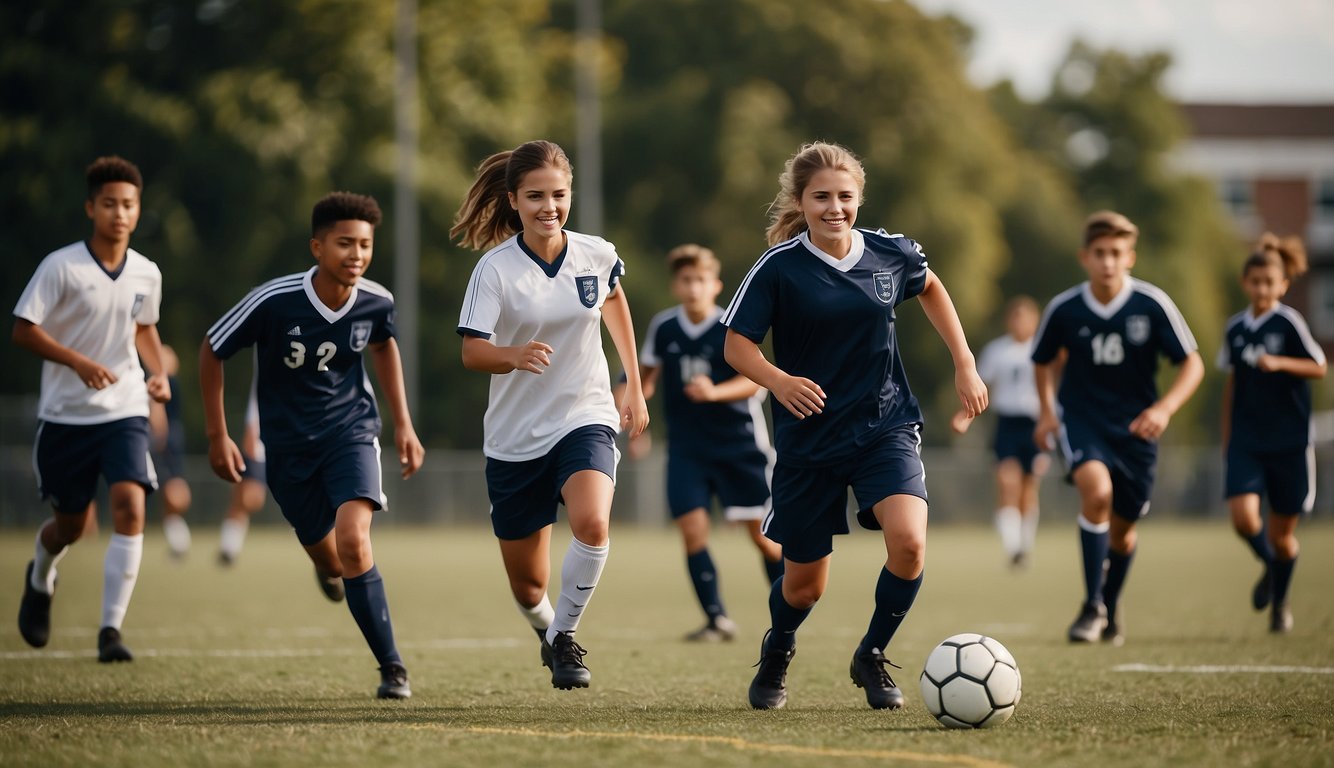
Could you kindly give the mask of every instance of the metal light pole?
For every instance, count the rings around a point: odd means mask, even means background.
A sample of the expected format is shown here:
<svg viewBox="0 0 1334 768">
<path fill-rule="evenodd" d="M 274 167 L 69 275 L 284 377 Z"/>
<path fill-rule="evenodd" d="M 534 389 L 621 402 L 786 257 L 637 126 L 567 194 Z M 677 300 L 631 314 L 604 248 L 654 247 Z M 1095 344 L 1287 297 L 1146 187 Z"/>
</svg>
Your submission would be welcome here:
<svg viewBox="0 0 1334 768">
<path fill-rule="evenodd" d="M 396 68 L 395 83 L 395 128 L 397 159 L 394 200 L 395 204 L 394 231 L 396 245 L 394 279 L 398 342 L 401 348 L 405 388 L 410 411 L 416 413 L 419 388 L 419 296 L 418 292 L 420 248 L 419 211 L 417 188 L 418 130 L 417 42 L 416 26 L 417 0 L 398 0 L 395 33 Z"/>
<path fill-rule="evenodd" d="M 575 160 L 578 195 L 578 227 L 581 232 L 598 235 L 603 235 L 603 213 L 599 49 L 601 33 L 600 0 L 578 0 L 576 7 L 577 72 L 576 77 L 576 123 L 577 143 Z"/>
</svg>

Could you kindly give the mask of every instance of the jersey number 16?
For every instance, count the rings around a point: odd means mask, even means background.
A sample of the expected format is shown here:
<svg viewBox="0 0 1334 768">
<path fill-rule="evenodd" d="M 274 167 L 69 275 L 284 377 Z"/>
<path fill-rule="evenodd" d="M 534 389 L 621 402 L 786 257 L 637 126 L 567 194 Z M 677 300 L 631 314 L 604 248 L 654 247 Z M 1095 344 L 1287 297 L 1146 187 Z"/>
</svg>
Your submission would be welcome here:
<svg viewBox="0 0 1334 768">
<path fill-rule="evenodd" d="M 1125 354 L 1121 336 L 1115 332 L 1108 334 L 1098 334 L 1092 338 L 1092 357 L 1094 365 L 1118 365 L 1123 362 Z"/>
</svg>

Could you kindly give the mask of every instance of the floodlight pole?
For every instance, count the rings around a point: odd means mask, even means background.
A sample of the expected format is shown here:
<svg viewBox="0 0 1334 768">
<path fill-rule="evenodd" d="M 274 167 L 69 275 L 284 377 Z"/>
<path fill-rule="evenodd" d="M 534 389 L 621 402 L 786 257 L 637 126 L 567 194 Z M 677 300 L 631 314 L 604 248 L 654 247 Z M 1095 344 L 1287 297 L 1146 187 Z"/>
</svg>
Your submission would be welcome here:
<svg viewBox="0 0 1334 768">
<path fill-rule="evenodd" d="M 397 338 L 401 353 L 405 388 L 410 412 L 416 413 L 419 388 L 419 271 L 420 248 L 419 209 L 417 189 L 418 129 L 417 42 L 416 26 L 417 0 L 398 0 L 395 33 L 396 70 L 395 77 L 395 128 L 397 159 L 394 198 L 394 233 L 395 237 L 394 286 L 397 321 Z"/>
<path fill-rule="evenodd" d="M 579 230 L 585 233 L 603 235 L 603 210 L 599 63 L 601 30 L 600 0 L 578 0 L 576 6 L 576 125 L 577 143 L 575 161 L 578 222 Z"/>
</svg>

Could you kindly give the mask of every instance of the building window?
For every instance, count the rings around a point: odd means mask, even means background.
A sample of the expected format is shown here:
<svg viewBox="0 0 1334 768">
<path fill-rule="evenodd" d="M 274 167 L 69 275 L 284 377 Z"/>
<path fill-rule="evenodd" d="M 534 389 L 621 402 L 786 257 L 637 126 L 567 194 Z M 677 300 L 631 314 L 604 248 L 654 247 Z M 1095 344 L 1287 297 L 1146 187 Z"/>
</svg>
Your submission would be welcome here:
<svg viewBox="0 0 1334 768">
<path fill-rule="evenodd" d="M 1315 209 L 1315 216 L 1316 220 L 1334 221 L 1334 177 L 1323 177 L 1317 183 L 1314 203 Z"/>
<path fill-rule="evenodd" d="M 1220 194 L 1221 200 L 1228 211 L 1234 216 L 1240 217 L 1249 215 L 1254 212 L 1254 205 L 1252 185 L 1248 180 L 1242 178 L 1234 177 L 1222 180 L 1220 187 Z"/>
</svg>

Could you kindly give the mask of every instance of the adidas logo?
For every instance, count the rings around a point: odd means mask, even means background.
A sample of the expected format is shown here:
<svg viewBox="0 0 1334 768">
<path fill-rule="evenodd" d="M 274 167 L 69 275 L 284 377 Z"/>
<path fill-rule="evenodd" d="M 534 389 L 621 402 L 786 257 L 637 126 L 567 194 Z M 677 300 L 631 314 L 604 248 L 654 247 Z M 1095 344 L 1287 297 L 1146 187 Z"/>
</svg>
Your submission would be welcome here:
<svg viewBox="0 0 1334 768">
<path fill-rule="evenodd" d="M 301 336 L 301 330 L 299 324 L 290 329 L 287 333 L 287 335 L 292 336 Z"/>
<path fill-rule="evenodd" d="M 672 353 L 674 354 L 680 352 L 680 346 L 674 341 L 668 344 L 667 351 L 668 353 Z"/>
</svg>

